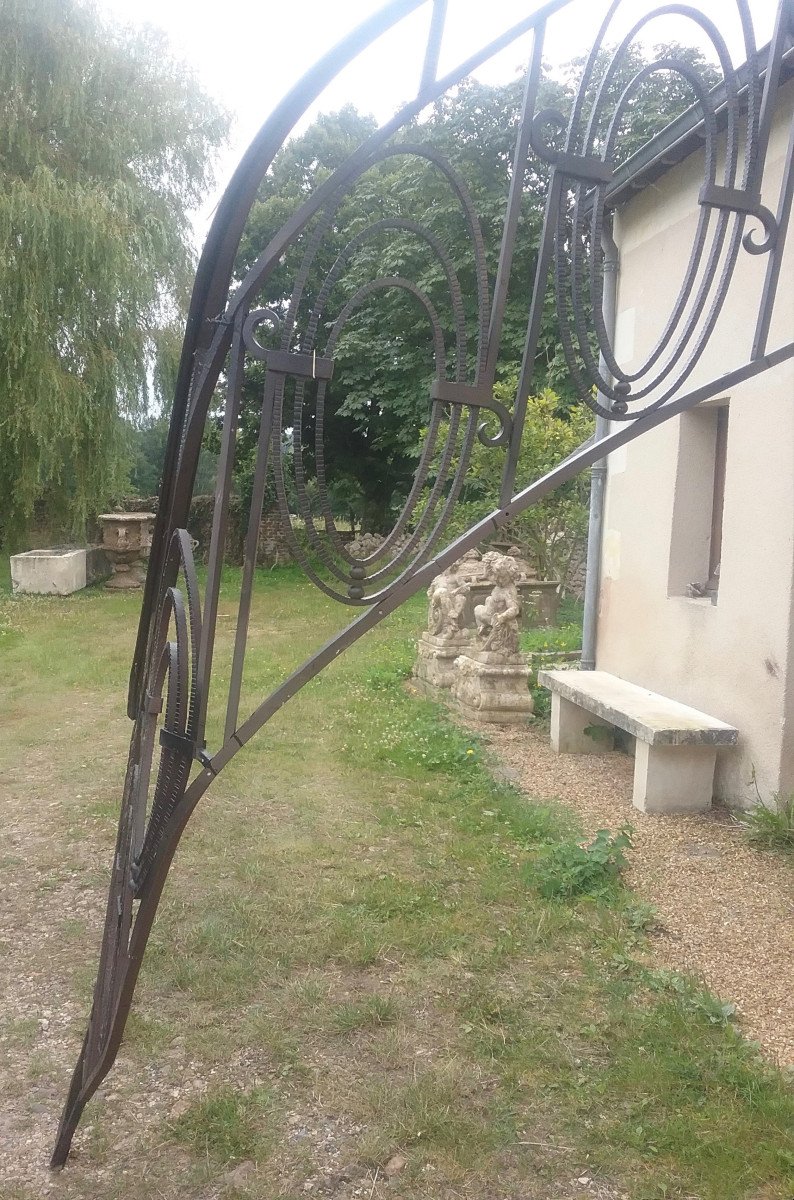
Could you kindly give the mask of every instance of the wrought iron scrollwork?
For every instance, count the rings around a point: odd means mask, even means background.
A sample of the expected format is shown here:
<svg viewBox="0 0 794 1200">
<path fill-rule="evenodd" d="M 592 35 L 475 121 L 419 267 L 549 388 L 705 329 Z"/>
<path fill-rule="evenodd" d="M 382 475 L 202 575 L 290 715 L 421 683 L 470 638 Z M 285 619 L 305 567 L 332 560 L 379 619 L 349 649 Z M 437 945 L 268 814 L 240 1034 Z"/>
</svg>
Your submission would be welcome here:
<svg viewBox="0 0 794 1200">
<path fill-rule="evenodd" d="M 759 246 L 747 235 L 743 244 L 753 253 L 769 252 L 774 242 L 774 217 L 760 205 L 760 172 L 764 166 L 760 143 L 760 84 L 756 72 L 748 72 L 742 118 L 739 82 L 724 37 L 716 24 L 690 5 L 670 4 L 641 17 L 618 43 L 597 83 L 595 72 L 619 3 L 611 5 L 586 63 L 567 128 L 564 154 L 546 152 L 546 158 L 571 180 L 572 212 L 560 205 L 555 221 L 555 280 L 560 334 L 568 368 L 582 398 L 599 414 L 613 420 L 632 420 L 658 409 L 679 392 L 700 360 L 727 297 L 749 215 L 761 218 L 767 237 Z M 601 267 L 601 233 L 608 214 L 617 135 L 628 105 L 643 83 L 659 70 L 677 74 L 689 84 L 702 117 L 704 179 L 699 195 L 700 215 L 682 285 L 658 340 L 641 365 L 628 372 L 618 361 L 602 318 L 603 274 Z M 672 13 L 694 24 L 708 39 L 720 65 L 724 81 L 725 146 L 721 170 L 718 155 L 718 119 L 713 95 L 704 88 L 699 75 L 683 60 L 665 55 L 638 71 L 624 89 L 607 122 L 604 117 L 612 83 L 630 46 L 655 16 Z M 746 62 L 755 64 L 757 51 L 747 7 L 739 0 L 737 6 L 742 22 Z M 590 343 L 591 322 L 595 329 L 597 354 Z M 596 179 L 598 162 L 604 170 L 604 178 Z M 589 285 L 590 303 L 586 301 L 585 286 Z M 595 90 L 588 112 L 588 96 Z"/>
<path fill-rule="evenodd" d="M 172 540 L 172 555 L 177 558 L 185 581 L 187 604 L 180 589 L 168 586 L 161 602 L 157 642 L 162 647 L 158 656 L 155 649 L 145 703 L 146 724 L 142 740 L 144 747 L 153 747 L 152 737 L 157 717 L 162 713 L 164 719 L 159 729 L 160 761 L 151 807 L 142 837 L 136 840 L 131 872 L 134 898 L 141 899 L 168 824 L 185 790 L 194 758 L 206 764 L 203 744 L 198 742 L 199 691 L 198 652 L 201 630 L 200 600 L 190 538 L 186 530 L 176 530 Z M 146 775 L 141 773 L 136 807 L 136 824 L 143 816 L 143 799 L 148 791 Z M 150 753 L 141 756 L 144 764 L 151 757 Z M 173 625 L 174 639 L 167 637 Z"/>
<path fill-rule="evenodd" d="M 128 698 L 133 727 L 93 1008 L 61 1122 L 52 1165 L 63 1166 L 84 1106 L 115 1061 L 145 948 L 171 861 L 190 815 L 217 775 L 262 726 L 310 679 L 448 565 L 556 487 L 631 439 L 701 401 L 794 356 L 794 342 L 769 349 L 769 329 L 794 194 L 794 132 L 790 139 L 776 212 L 762 202 L 763 174 L 778 87 L 793 31 L 790 0 L 782 2 L 771 45 L 759 55 L 746 0 L 726 4 L 739 18 L 747 67 L 735 68 L 721 30 L 690 4 L 668 3 L 637 20 L 611 50 L 606 49 L 622 0 L 609 2 L 568 116 L 538 104 L 545 28 L 556 13 L 575 8 L 576 0 L 550 0 L 441 78 L 437 76 L 446 0 L 391 0 L 308 73 L 273 114 L 247 152 L 218 208 L 199 266 L 188 317 Z M 678 74 L 692 92 L 691 127 L 701 131 L 703 172 L 695 202 L 698 217 L 682 281 L 655 345 L 638 366 L 621 364 L 603 316 L 605 265 L 602 246 L 631 163 L 618 162 L 622 122 L 634 98 L 655 72 Z M 326 433 L 340 403 L 334 399 L 344 334 L 373 298 L 397 292 L 422 311 L 429 336 L 427 416 L 413 480 L 390 531 L 374 549 L 354 554 L 334 519 Z M 433 8 L 418 93 L 299 204 L 234 289 L 234 259 L 256 191 L 288 133 L 326 85 L 357 53 L 412 11 Z M 418 143 L 416 117 L 480 65 L 530 30 L 533 43 L 494 280 L 489 280 L 485 242 L 474 202 L 457 170 L 431 147 Z M 269 479 L 273 478 L 282 527 L 294 555 L 315 587 L 361 613 L 241 719 L 240 710 L 261 518 Z M 536 366 L 541 320 L 550 280 L 554 288 L 561 345 L 578 394 L 601 416 L 617 423 L 538 480 L 516 482 L 526 405 Z M 346 197 L 372 173 L 398 158 L 422 166 L 451 194 L 467 234 L 470 296 L 441 231 L 408 212 L 377 213 L 350 234 L 311 296 L 307 285 Z M 219 697 L 223 741 L 214 750 L 205 747 L 221 580 L 246 366 L 253 362 L 259 395 L 257 441 L 228 693 Z M 531 161 L 548 171 L 546 215 L 538 243 L 520 379 L 511 409 L 494 392 L 526 172 Z M 746 361 L 728 373 L 686 390 L 728 298 L 742 246 L 766 268 L 758 321 Z M 709 40 L 723 76 L 719 89 L 709 91 L 688 63 L 670 54 L 638 70 L 615 98 L 615 83 L 632 44 L 659 14 L 679 16 Z M 205 425 L 219 389 L 224 418 L 202 604 L 186 521 Z M 478 440 L 493 453 L 504 451 L 500 507 L 448 545 L 443 541 Z M 366 278 L 353 270 L 380 242 L 401 238 L 430 258 L 443 286 L 430 293 L 419 272 L 378 265 Z M 293 284 L 283 305 L 261 306 L 263 290 L 278 265 L 297 262 Z M 305 528 L 305 542 L 292 531 L 293 509 Z M 308 494 L 312 470 L 317 504 Z"/>
<path fill-rule="evenodd" d="M 429 146 L 402 142 L 378 148 L 328 201 L 303 256 L 282 329 L 281 349 L 285 353 L 297 337 L 304 352 L 316 356 L 319 331 L 324 326 L 329 298 L 357 253 L 385 234 L 405 234 L 426 246 L 437 259 L 446 280 L 453 327 L 453 380 L 447 381 L 447 351 L 444 327 L 432 300 L 416 281 L 394 274 L 379 275 L 354 290 L 333 320 L 321 355 L 330 363 L 349 320 L 378 292 L 398 289 L 415 299 L 424 311 L 431 331 L 435 380 L 430 390 L 431 411 L 428 426 L 411 488 L 394 525 L 375 554 L 361 560 L 350 555 L 336 525 L 329 496 L 324 439 L 329 372 L 321 375 L 290 371 L 295 380 L 292 410 L 294 480 L 298 509 L 311 551 L 327 575 L 321 574 L 292 531 L 284 462 L 277 456 L 273 464 L 277 497 L 291 553 L 318 588 L 344 603 L 358 605 L 376 603 L 409 572 L 426 560 L 442 535 L 464 480 L 474 438 L 501 445 L 506 443 L 511 419 L 503 405 L 486 396 L 482 385 L 488 324 L 489 294 L 484 242 L 475 207 L 462 178 L 440 154 Z M 468 371 L 466 322 L 461 284 L 449 253 L 436 233 L 416 220 L 400 216 L 377 219 L 355 235 L 341 251 L 324 279 L 304 329 L 299 330 L 297 320 L 309 273 L 344 195 L 366 172 L 395 157 L 423 160 L 441 175 L 459 203 L 468 231 L 476 284 L 477 318 L 477 350 L 473 367 L 476 384 L 467 391 L 464 384 Z M 313 447 L 322 530 L 317 528 L 308 497 L 302 436 L 307 388 L 315 386 Z M 279 427 L 286 425 L 284 384 L 280 382 L 274 388 L 273 423 Z M 499 430 L 492 436 L 475 412 L 485 406 L 499 417 Z M 470 409 L 466 420 L 454 406 L 443 437 L 445 409 L 451 405 Z M 427 489 L 429 474 L 435 464 L 435 479 Z"/>
</svg>

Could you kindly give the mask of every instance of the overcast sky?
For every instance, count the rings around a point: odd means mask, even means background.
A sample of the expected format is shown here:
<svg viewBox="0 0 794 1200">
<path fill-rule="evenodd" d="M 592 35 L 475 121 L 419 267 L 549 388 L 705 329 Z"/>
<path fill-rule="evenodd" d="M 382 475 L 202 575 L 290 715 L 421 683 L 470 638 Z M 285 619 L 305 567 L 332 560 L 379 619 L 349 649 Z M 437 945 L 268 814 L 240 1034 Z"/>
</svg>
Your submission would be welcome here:
<svg viewBox="0 0 794 1200">
<path fill-rule="evenodd" d="M 119 22 L 132 25 L 151 24 L 165 30 L 176 56 L 192 66 L 206 90 L 234 116 L 230 145 L 218 165 L 218 191 L 196 217 L 197 232 L 202 240 L 214 203 L 246 146 L 285 91 L 331 46 L 381 5 L 381 0 L 223 0 L 98 0 L 100 8 Z M 349 101 L 383 121 L 416 92 L 427 30 L 429 3 L 386 37 L 330 86 L 312 112 L 334 109 Z M 442 73 L 538 7 L 537 0 L 450 0 L 440 66 Z M 605 0 L 575 0 L 549 24 L 544 58 L 551 64 L 564 62 L 587 49 L 606 6 Z M 717 21 L 737 62 L 743 59 L 735 0 L 697 0 L 700 7 Z M 531 44 L 527 37 L 507 50 L 477 75 L 489 83 L 510 79 L 525 64 Z M 690 22 L 670 17 L 652 23 L 646 41 L 694 41 Z M 750 0 L 759 45 L 768 40 L 772 29 L 776 0 Z M 622 33 L 628 22 L 651 7 L 650 0 L 624 0 L 615 34 Z"/>
</svg>

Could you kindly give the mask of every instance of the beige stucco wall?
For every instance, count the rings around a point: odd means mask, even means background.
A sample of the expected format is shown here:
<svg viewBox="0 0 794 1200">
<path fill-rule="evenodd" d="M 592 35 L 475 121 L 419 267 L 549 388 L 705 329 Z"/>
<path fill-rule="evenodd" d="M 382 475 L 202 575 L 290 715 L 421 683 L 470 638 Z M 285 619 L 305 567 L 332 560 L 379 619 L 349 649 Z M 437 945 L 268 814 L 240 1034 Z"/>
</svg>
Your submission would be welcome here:
<svg viewBox="0 0 794 1200">
<path fill-rule="evenodd" d="M 754 802 L 753 772 L 762 796 L 794 789 L 794 365 L 791 361 L 735 388 L 730 396 L 722 555 L 717 604 L 684 595 L 687 580 L 706 581 L 698 564 L 708 560 L 713 469 L 713 415 L 702 409 L 674 419 L 612 455 L 609 462 L 597 638 L 597 666 L 734 724 L 741 734 L 738 747 L 719 754 L 715 794 L 735 805 Z M 700 155 L 693 155 L 631 201 L 619 212 L 615 232 L 620 249 L 617 342 L 618 359 L 632 368 L 656 342 L 680 285 L 696 221 L 701 172 Z M 767 258 L 741 252 L 727 304 L 706 352 L 690 381 L 695 387 L 747 361 Z M 782 90 L 767 162 L 763 201 L 775 211 L 794 98 L 794 82 Z M 794 340 L 794 233 L 788 243 L 768 348 Z"/>
</svg>

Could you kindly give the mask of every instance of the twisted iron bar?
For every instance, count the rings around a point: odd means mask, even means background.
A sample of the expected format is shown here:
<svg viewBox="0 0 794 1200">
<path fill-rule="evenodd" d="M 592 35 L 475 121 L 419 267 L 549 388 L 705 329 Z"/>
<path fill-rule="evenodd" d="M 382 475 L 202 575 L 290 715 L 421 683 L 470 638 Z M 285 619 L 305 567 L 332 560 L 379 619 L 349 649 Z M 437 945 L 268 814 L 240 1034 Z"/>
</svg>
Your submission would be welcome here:
<svg viewBox="0 0 794 1200">
<path fill-rule="evenodd" d="M 243 745 L 310 679 L 452 562 L 558 486 L 612 451 L 683 411 L 794 356 L 794 342 L 768 351 L 768 339 L 794 191 L 794 128 L 775 214 L 761 203 L 761 186 L 777 92 L 794 32 L 791 0 L 781 0 L 773 40 L 762 56 L 756 49 L 748 0 L 732 0 L 743 31 L 747 67 L 735 69 L 719 29 L 689 4 L 669 3 L 646 14 L 620 41 L 599 78 L 597 64 L 623 0 L 612 0 L 585 66 L 570 116 L 537 107 L 547 20 L 577 0 L 551 0 L 440 79 L 436 76 L 447 0 L 392 0 L 311 70 L 273 114 L 247 152 L 220 204 L 198 267 L 187 323 L 128 700 L 133 728 L 95 992 L 87 1030 L 61 1120 L 51 1165 L 63 1166 L 85 1105 L 112 1066 L 123 1035 L 149 934 L 174 852 L 195 805 Z M 424 309 L 431 333 L 434 378 L 428 394 L 429 424 L 412 485 L 393 529 L 374 553 L 358 557 L 346 547 L 332 513 L 324 445 L 335 353 L 346 326 L 374 294 L 398 288 Z M 684 280 L 657 343 L 637 370 L 627 371 L 618 361 L 602 317 L 603 273 L 601 238 L 629 163 L 615 167 L 622 119 L 633 97 L 655 71 L 678 72 L 691 88 L 704 134 L 700 213 Z M 340 70 L 378 37 L 422 6 L 431 11 L 419 93 L 312 193 L 272 239 L 236 290 L 231 291 L 233 263 L 246 217 L 275 154 L 301 115 Z M 483 237 L 474 204 L 454 168 L 429 147 L 393 140 L 419 113 L 483 63 L 529 30 L 534 34 L 495 280 L 489 285 Z M 259 531 L 267 480 L 272 473 L 285 533 L 301 566 L 318 589 L 365 611 L 291 674 L 241 723 L 239 714 Z M 411 217 L 381 217 L 347 241 L 305 314 L 308 275 L 342 201 L 366 174 L 396 155 L 420 160 L 446 182 L 468 231 L 475 288 L 477 350 L 472 357 L 459 274 L 439 235 Z M 563 351 L 583 401 L 618 425 L 597 441 L 586 444 L 542 478 L 516 491 L 517 464 L 547 285 L 553 275 Z M 245 362 L 265 363 L 256 458 L 223 742 L 214 753 L 204 749 L 215 634 Z M 512 413 L 493 394 L 525 176 L 532 156 L 549 170 L 546 213 L 539 244 L 521 373 Z M 763 296 L 746 364 L 685 393 L 726 301 L 741 248 L 766 257 Z M 608 113 L 610 87 L 633 40 L 660 14 L 692 20 L 710 39 L 724 76 L 721 88 L 709 93 L 688 65 L 669 55 L 637 72 Z M 226 395 L 203 611 L 186 527 L 205 419 L 222 372 Z M 402 237 L 432 252 L 446 282 L 449 323 L 419 282 L 385 270 L 344 294 L 334 316 L 331 303 L 363 249 L 385 237 Z M 500 508 L 440 551 L 477 437 L 486 446 L 506 445 Z M 288 248 L 306 244 L 285 313 L 256 306 L 263 287 Z M 306 553 L 293 535 L 281 440 L 285 426 L 292 429 L 296 494 L 310 545 Z M 314 454 L 322 530 L 315 523 L 309 501 L 302 435 L 308 419 L 314 421 Z M 256 336 L 269 323 L 279 347 L 271 350 Z M 717 138 L 723 130 L 726 143 L 718 180 Z M 762 240 L 745 227 L 751 218 L 762 225 Z M 158 741 L 160 758 L 153 786 L 152 763 Z M 454 366 L 448 379 L 448 332 Z"/>
</svg>

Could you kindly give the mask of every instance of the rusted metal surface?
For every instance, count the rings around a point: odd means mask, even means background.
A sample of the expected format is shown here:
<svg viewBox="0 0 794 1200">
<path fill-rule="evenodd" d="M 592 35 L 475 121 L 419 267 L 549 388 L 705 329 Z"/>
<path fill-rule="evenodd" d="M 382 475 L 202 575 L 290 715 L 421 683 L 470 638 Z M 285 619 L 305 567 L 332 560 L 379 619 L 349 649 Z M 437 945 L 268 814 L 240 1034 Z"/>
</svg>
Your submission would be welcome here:
<svg viewBox="0 0 794 1200">
<path fill-rule="evenodd" d="M 779 80 L 791 42 L 791 3 L 783 3 L 772 43 L 760 61 L 747 0 L 732 0 L 744 31 L 746 61 L 762 67 L 742 72 L 732 63 L 718 29 L 688 6 L 667 5 L 709 37 L 724 76 L 718 92 L 708 93 L 686 63 L 666 58 L 660 65 L 685 77 L 698 98 L 704 172 L 698 224 L 681 290 L 654 350 L 640 367 L 628 373 L 617 359 L 601 314 L 604 280 L 602 242 L 619 178 L 613 161 L 622 113 L 648 72 L 641 72 L 608 113 L 610 74 L 619 67 L 630 39 L 617 44 L 604 77 L 595 71 L 620 1 L 606 6 L 603 26 L 586 64 L 570 117 L 537 108 L 546 25 L 581 0 L 552 0 L 439 80 L 437 74 L 446 0 L 393 0 L 308 73 L 271 117 L 248 150 L 218 208 L 198 270 L 186 331 L 128 700 L 133 729 L 93 1007 L 61 1121 L 51 1165 L 63 1166 L 84 1106 L 113 1064 L 123 1033 L 148 937 L 173 854 L 195 805 L 235 754 L 303 685 L 453 561 L 559 485 L 649 429 L 794 355 L 794 343 L 769 348 L 768 339 L 794 185 L 794 130 L 775 213 L 761 204 L 761 186 Z M 333 517 L 324 436 L 336 346 L 349 321 L 377 292 L 396 288 L 411 296 L 427 316 L 434 372 L 425 440 L 403 510 L 382 545 L 366 559 L 351 555 Z M 244 224 L 262 179 L 284 139 L 323 88 L 353 57 L 406 16 L 423 7 L 429 16 L 418 94 L 311 193 L 266 247 L 241 283 L 232 291 L 232 267 Z M 478 213 L 462 178 L 433 148 L 394 139 L 423 109 L 528 30 L 534 35 L 495 278 L 491 287 Z M 272 476 L 291 551 L 313 584 L 340 602 L 364 611 L 241 719 L 240 708 L 258 535 L 267 479 Z M 370 169 L 397 155 L 430 164 L 454 197 L 468 234 L 475 320 L 467 323 L 461 279 L 442 238 L 412 218 L 383 216 L 353 234 L 311 299 L 306 282 L 344 199 Z M 556 289 L 560 334 L 569 370 L 583 400 L 613 423 L 605 436 L 584 446 L 538 481 L 517 488 L 516 467 L 548 282 Z M 220 698 L 224 742 L 208 750 L 205 743 L 220 585 L 243 377 L 249 360 L 265 364 L 259 435 L 229 688 Z M 546 214 L 540 237 L 519 387 L 511 412 L 493 396 L 526 169 L 534 156 L 550 170 Z M 689 383 L 729 296 L 741 253 L 759 255 L 765 281 L 755 331 L 749 334 L 746 361 L 734 370 L 693 389 Z M 225 381 L 224 417 L 207 575 L 202 602 L 185 525 L 207 415 L 220 377 Z M 443 319 L 417 280 L 386 272 L 334 302 L 349 265 L 373 239 L 391 235 L 415 238 L 447 284 L 448 314 Z M 475 440 L 506 448 L 500 508 L 448 546 L 443 535 L 462 489 Z M 256 307 L 263 287 L 288 248 L 302 255 L 284 312 Z M 305 545 L 293 533 L 281 435 L 292 430 L 292 494 L 307 532 Z M 308 491 L 310 467 L 321 514 L 316 519 Z M 314 427 L 308 453 L 303 434 L 310 416 Z M 657 10 L 651 10 L 631 33 L 640 33 Z M 273 349 L 258 340 L 266 326 Z M 716 151 L 723 130 L 726 151 Z"/>
</svg>

